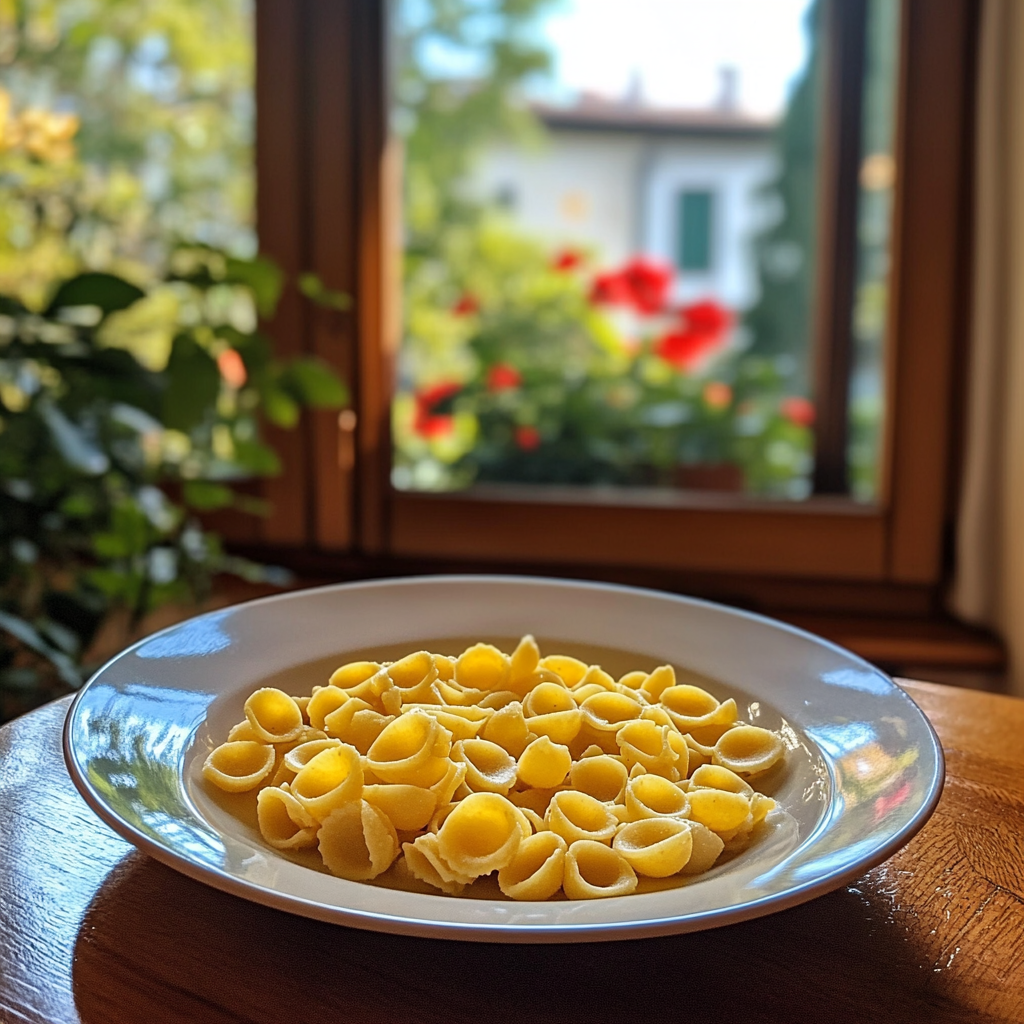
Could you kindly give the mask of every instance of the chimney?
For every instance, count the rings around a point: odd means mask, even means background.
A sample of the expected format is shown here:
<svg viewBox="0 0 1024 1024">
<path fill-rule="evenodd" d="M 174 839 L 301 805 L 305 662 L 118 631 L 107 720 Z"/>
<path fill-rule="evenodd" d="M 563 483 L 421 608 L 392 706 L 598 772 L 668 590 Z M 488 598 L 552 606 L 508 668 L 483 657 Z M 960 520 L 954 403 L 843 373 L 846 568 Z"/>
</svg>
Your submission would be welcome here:
<svg viewBox="0 0 1024 1024">
<path fill-rule="evenodd" d="M 715 107 L 720 111 L 727 113 L 735 113 L 738 109 L 739 77 L 738 69 L 733 66 L 721 66 L 719 70 L 719 92 Z"/>
</svg>

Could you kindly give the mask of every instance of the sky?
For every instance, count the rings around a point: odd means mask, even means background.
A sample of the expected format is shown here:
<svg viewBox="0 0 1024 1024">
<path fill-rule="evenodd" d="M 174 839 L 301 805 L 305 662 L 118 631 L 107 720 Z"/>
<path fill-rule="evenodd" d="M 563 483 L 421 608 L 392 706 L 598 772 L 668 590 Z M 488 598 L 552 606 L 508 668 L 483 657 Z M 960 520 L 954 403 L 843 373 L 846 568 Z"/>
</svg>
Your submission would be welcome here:
<svg viewBox="0 0 1024 1024">
<path fill-rule="evenodd" d="M 802 18 L 812 0 L 561 0 L 544 19 L 542 32 L 557 55 L 552 95 L 567 99 L 573 91 L 591 90 L 615 97 L 623 97 L 638 74 L 645 100 L 653 105 L 703 108 L 714 103 L 720 91 L 720 68 L 731 65 L 738 73 L 739 107 L 755 115 L 774 115 L 783 109 L 789 84 L 802 67 L 808 54 Z"/>
</svg>

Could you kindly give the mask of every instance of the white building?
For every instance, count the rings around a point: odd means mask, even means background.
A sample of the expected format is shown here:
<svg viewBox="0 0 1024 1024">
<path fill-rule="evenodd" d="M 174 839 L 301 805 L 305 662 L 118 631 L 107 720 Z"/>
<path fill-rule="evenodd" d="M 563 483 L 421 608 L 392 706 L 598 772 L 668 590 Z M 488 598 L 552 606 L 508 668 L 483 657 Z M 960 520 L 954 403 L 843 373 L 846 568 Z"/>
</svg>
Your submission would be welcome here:
<svg viewBox="0 0 1024 1024">
<path fill-rule="evenodd" d="M 648 107 L 637 101 L 614 102 L 586 96 L 573 107 L 533 106 L 547 136 L 534 147 L 498 144 L 487 152 L 476 173 L 475 190 L 507 207 L 520 225 L 557 245 L 582 244 L 596 248 L 603 266 L 612 267 L 639 253 L 676 265 L 679 277 L 677 298 L 683 302 L 711 295 L 735 309 L 747 309 L 758 297 L 750 240 L 774 213 L 759 189 L 776 173 L 773 140 L 774 123 L 749 117 L 729 107 L 706 110 L 672 110 Z"/>
</svg>

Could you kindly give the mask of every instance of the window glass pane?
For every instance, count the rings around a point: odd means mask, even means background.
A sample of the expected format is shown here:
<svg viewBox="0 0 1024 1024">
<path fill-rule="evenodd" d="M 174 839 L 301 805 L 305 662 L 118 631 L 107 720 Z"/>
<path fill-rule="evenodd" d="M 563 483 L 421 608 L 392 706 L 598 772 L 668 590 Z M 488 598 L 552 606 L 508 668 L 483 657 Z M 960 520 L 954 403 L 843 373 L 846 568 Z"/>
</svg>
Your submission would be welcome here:
<svg viewBox="0 0 1024 1024">
<path fill-rule="evenodd" d="M 250 0 L 149 0 L 136 3 L 102 0 L 29 0 L 0 6 L 0 291 L 38 302 L 55 280 L 83 269 L 111 270 L 143 283 L 153 279 L 176 243 L 199 241 L 244 254 L 254 253 L 252 140 L 254 55 Z"/>
<path fill-rule="evenodd" d="M 679 197 L 678 255 L 677 265 L 680 270 L 686 272 L 708 272 L 711 268 L 713 218 L 713 194 L 709 191 L 687 191 L 682 192 Z"/>
<path fill-rule="evenodd" d="M 393 481 L 398 488 L 444 490 L 479 484 L 568 484 L 671 489 L 715 489 L 797 500 L 810 494 L 813 463 L 812 329 L 816 291 L 819 128 L 823 114 L 823 0 L 632 0 L 626 17 L 621 0 L 395 0 L 393 24 L 396 74 L 394 129 L 405 142 L 404 334 L 393 412 L 395 446 Z"/>
</svg>

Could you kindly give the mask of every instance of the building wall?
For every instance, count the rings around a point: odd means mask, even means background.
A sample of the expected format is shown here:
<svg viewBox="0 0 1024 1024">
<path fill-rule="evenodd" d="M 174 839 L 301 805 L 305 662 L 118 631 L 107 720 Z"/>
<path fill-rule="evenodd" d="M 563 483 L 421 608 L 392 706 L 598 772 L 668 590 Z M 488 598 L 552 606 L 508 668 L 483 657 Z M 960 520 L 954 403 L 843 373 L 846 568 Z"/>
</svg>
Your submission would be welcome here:
<svg viewBox="0 0 1024 1024">
<path fill-rule="evenodd" d="M 570 244 L 593 246 L 602 265 L 613 266 L 640 252 L 673 263 L 677 256 L 678 196 L 683 189 L 709 189 L 715 195 L 712 247 L 714 263 L 710 273 L 681 275 L 677 299 L 686 300 L 712 295 L 734 308 L 746 308 L 758 297 L 750 241 L 771 213 L 757 191 L 772 176 L 775 166 L 770 139 L 675 137 L 634 132 L 555 129 L 534 149 L 498 144 L 486 153 L 476 171 L 473 189 L 481 198 L 502 200 L 520 225 L 555 246 Z"/>
<path fill-rule="evenodd" d="M 758 190 L 773 176 L 775 164 L 768 141 L 679 139 L 652 144 L 644 187 L 644 205 L 640 213 L 643 230 L 643 252 L 673 263 L 678 249 L 678 197 L 682 191 L 709 191 L 714 196 L 711 240 L 712 262 L 709 272 L 680 273 L 678 298 L 687 301 L 711 295 L 735 309 L 748 309 L 759 296 L 751 243 L 771 212 Z"/>
</svg>

